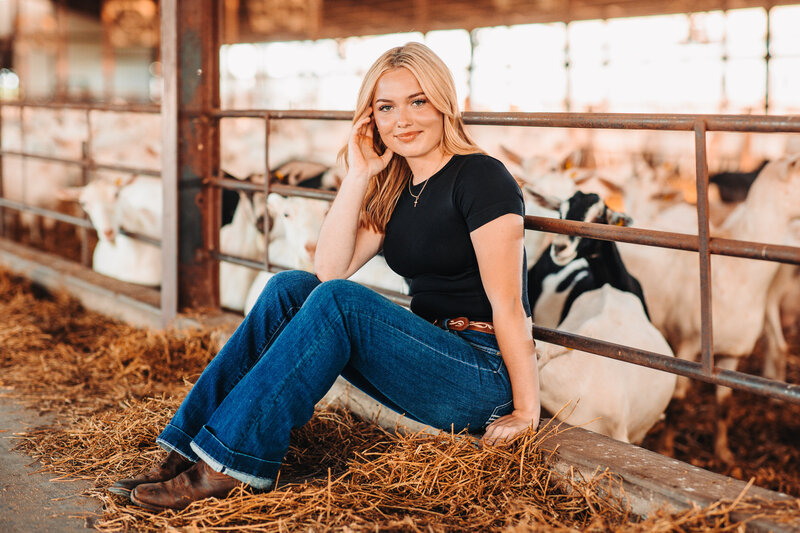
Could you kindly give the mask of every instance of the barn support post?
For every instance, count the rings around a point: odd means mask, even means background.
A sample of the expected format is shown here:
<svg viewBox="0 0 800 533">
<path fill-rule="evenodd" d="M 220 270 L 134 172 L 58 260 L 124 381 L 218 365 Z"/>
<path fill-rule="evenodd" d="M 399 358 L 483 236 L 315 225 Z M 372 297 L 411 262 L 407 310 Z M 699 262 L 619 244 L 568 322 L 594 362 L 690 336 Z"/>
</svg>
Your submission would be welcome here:
<svg viewBox="0 0 800 533">
<path fill-rule="evenodd" d="M 181 308 L 219 308 L 219 268 L 209 251 L 218 248 L 219 224 L 218 201 L 219 191 L 212 187 L 204 186 L 219 167 L 219 135 L 218 122 L 210 117 L 210 110 L 219 108 L 219 36 L 216 16 L 218 0 L 164 0 L 161 5 L 161 50 L 164 86 L 162 102 L 162 174 L 164 193 L 162 247 L 162 285 L 161 289 L 162 323 L 167 326 Z"/>
</svg>

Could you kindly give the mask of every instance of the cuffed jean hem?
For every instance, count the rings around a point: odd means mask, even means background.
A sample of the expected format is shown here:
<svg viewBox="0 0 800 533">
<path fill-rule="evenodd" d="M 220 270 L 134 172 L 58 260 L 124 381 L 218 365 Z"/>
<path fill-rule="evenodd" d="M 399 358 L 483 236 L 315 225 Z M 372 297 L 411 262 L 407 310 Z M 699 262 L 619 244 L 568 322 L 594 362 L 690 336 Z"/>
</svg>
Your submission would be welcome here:
<svg viewBox="0 0 800 533">
<path fill-rule="evenodd" d="M 163 431 L 159 435 L 156 440 L 157 444 L 167 451 L 174 451 L 193 462 L 199 461 L 199 457 L 191 450 L 190 445 L 192 438 L 175 425 L 167 424 Z"/>
<path fill-rule="evenodd" d="M 230 476 L 258 490 L 267 490 L 271 488 L 281 466 L 280 462 L 267 461 L 233 451 L 227 447 L 209 431 L 204 427 L 190 444 L 191 450 L 216 471 Z M 258 476 L 249 472 L 259 472 Z M 241 470 L 249 470 L 245 473 Z M 234 467 L 226 466 L 227 465 L 234 465 Z"/>
</svg>

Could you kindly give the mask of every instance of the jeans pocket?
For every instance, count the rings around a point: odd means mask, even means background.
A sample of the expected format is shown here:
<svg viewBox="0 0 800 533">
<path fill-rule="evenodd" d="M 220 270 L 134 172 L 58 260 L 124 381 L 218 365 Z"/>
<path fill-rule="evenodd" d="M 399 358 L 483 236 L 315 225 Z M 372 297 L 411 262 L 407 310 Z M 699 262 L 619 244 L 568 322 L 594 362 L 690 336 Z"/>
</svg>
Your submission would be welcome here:
<svg viewBox="0 0 800 533">
<path fill-rule="evenodd" d="M 488 426 L 497 419 L 510 413 L 513 409 L 513 399 L 498 406 L 494 408 L 494 409 L 489 417 L 483 425 L 482 429 L 485 431 Z"/>
</svg>

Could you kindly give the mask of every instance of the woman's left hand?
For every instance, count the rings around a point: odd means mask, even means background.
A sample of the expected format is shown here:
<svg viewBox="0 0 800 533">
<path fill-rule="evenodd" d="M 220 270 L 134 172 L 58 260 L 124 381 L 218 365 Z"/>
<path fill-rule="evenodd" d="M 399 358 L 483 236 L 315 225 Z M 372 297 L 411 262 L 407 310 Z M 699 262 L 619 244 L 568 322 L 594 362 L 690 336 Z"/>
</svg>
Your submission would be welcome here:
<svg viewBox="0 0 800 533">
<path fill-rule="evenodd" d="M 540 417 L 540 413 L 537 409 L 535 413 L 526 413 L 515 409 L 513 412 L 497 419 L 488 426 L 480 442 L 485 445 L 493 445 L 506 443 L 515 437 L 528 430 L 529 427 L 538 428 Z"/>
</svg>

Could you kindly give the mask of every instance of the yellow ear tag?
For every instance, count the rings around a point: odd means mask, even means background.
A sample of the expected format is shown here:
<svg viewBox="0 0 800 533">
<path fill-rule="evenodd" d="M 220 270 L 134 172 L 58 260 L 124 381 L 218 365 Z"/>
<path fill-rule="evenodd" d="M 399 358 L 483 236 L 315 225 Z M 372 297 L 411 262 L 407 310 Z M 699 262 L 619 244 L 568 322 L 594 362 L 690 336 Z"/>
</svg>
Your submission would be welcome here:
<svg viewBox="0 0 800 533">
<path fill-rule="evenodd" d="M 122 179 L 119 177 L 115 179 L 115 184 L 117 187 L 121 187 L 122 183 Z"/>
</svg>

